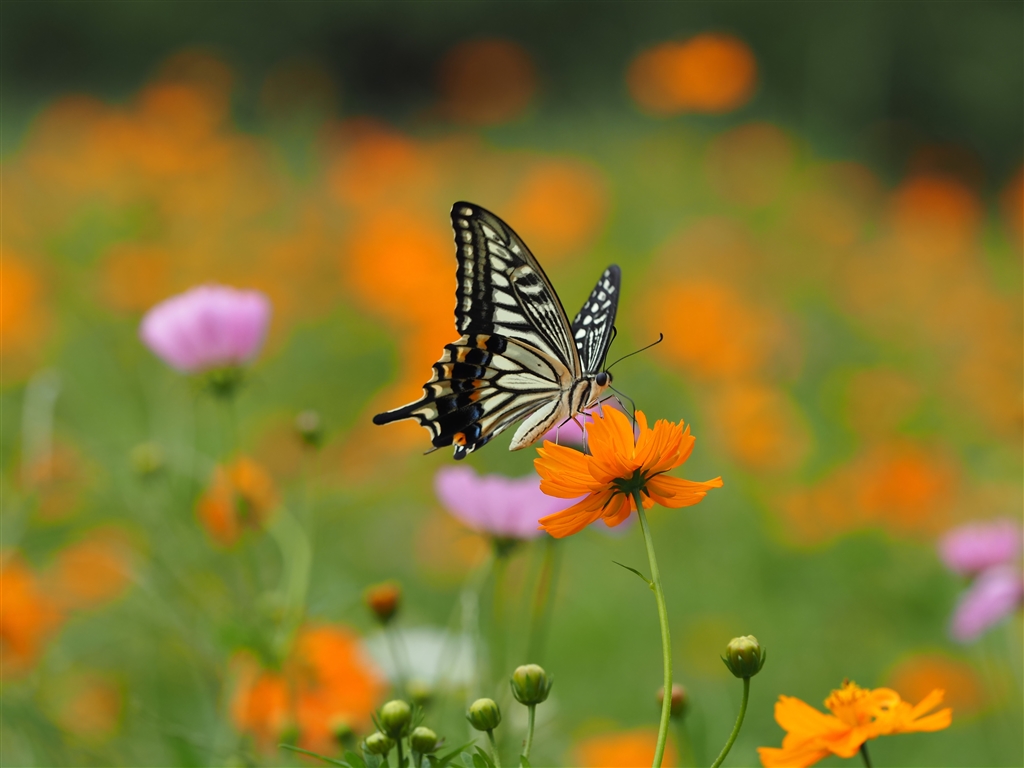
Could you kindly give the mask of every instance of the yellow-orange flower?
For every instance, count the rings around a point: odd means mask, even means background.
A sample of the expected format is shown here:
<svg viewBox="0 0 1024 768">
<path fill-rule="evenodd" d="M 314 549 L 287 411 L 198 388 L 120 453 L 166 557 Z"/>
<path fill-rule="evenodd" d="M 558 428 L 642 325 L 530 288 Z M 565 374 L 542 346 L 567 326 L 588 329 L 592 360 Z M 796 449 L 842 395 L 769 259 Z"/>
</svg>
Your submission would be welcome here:
<svg viewBox="0 0 1024 768">
<path fill-rule="evenodd" d="M 665 472 L 683 464 L 689 457 L 695 440 L 687 427 L 664 420 L 657 421 L 651 430 L 642 411 L 635 412 L 639 433 L 636 437 L 629 418 L 619 410 L 607 409 L 603 415 L 597 413 L 588 429 L 589 454 L 545 441 L 534 464 L 542 480 L 540 489 L 549 495 L 569 499 L 585 495 L 579 502 L 564 510 L 540 519 L 540 526 L 557 539 L 576 533 L 601 517 L 609 527 L 619 525 L 637 508 L 631 492 L 636 488 L 642 493 L 644 509 L 648 509 L 656 503 L 672 508 L 690 506 L 699 502 L 709 489 L 723 486 L 720 476 L 704 483 L 666 476 Z"/>
<path fill-rule="evenodd" d="M 306 626 L 299 634 L 293 652 L 280 671 L 264 670 L 254 658 L 244 655 L 235 659 L 238 683 L 232 701 L 232 720 L 239 730 L 253 735 L 261 751 L 270 751 L 286 728 L 293 725 L 298 729 L 300 746 L 317 752 L 328 753 L 333 749 L 333 728 L 343 721 L 358 732 L 370 727 L 371 715 L 385 691 L 384 678 L 364 653 L 356 636 L 347 628 L 337 625 Z"/>
<path fill-rule="evenodd" d="M 63 621 L 63 614 L 58 603 L 44 589 L 37 576 L 17 554 L 3 553 L 0 557 L 0 649 L 3 663 L 0 667 L 0 673 L 4 677 L 13 677 L 30 669 L 41 653 L 46 642 Z"/>
<path fill-rule="evenodd" d="M 840 690 L 834 690 L 824 704 L 833 714 L 826 715 L 794 697 L 781 696 L 775 706 L 775 720 L 787 731 L 781 749 L 764 747 L 758 749 L 762 765 L 795 768 L 812 765 L 831 754 L 846 758 L 854 756 L 866 741 L 884 735 L 921 731 L 936 731 L 950 726 L 952 710 L 948 708 L 926 715 L 942 701 L 944 693 L 941 689 L 934 690 L 915 706 L 903 701 L 897 692 L 889 688 L 863 689 L 847 679 Z"/>
<path fill-rule="evenodd" d="M 223 546 L 230 546 L 236 541 L 244 527 L 261 528 L 278 504 L 278 497 L 272 480 L 263 468 L 252 459 L 241 457 L 225 467 L 217 467 L 210 486 L 197 503 L 197 515 L 213 539 Z"/>
<path fill-rule="evenodd" d="M 592 736 L 580 741 L 573 750 L 573 764 L 585 768 L 633 768 L 650 764 L 655 753 L 657 738 L 657 730 L 652 728 L 637 728 L 626 731 L 619 731 Z M 674 747 L 671 741 L 667 744 L 664 760 L 665 765 L 677 765 L 677 759 Z"/>
</svg>

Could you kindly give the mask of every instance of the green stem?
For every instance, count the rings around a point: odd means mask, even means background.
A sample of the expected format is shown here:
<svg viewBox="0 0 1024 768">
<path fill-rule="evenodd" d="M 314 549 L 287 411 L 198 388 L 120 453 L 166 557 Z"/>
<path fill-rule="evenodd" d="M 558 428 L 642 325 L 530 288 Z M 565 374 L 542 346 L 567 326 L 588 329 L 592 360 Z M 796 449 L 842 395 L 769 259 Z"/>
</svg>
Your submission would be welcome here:
<svg viewBox="0 0 1024 768">
<path fill-rule="evenodd" d="M 672 667 L 671 646 L 667 610 L 660 575 L 648 522 L 645 514 L 640 489 L 633 489 L 633 495 L 648 556 L 651 572 L 652 588 L 654 592 L 658 610 L 661 633 L 665 691 L 653 764 L 653 768 L 660 768 L 662 762 L 669 730 L 671 711 Z"/>
<path fill-rule="evenodd" d="M 398 734 L 396 741 L 397 745 L 397 759 L 399 767 L 403 766 L 403 753 L 402 738 L 402 734 Z"/>
<path fill-rule="evenodd" d="M 541 664 L 544 647 L 550 622 L 558 576 L 560 568 L 562 549 L 555 538 L 546 536 L 544 557 L 537 583 L 531 614 L 530 627 L 525 662 Z"/>
<path fill-rule="evenodd" d="M 505 638 L 504 615 L 505 579 L 509 556 L 499 551 L 496 557 L 494 567 L 494 590 L 492 610 L 492 628 L 493 656 L 491 661 L 492 671 L 492 683 L 496 684 L 501 680 L 505 662 Z"/>
<path fill-rule="evenodd" d="M 486 731 L 491 748 L 495 768 L 501 768 L 499 753 L 493 732 L 494 731 L 490 729 Z"/>
<path fill-rule="evenodd" d="M 400 696 L 405 696 L 407 691 L 408 677 L 406 673 L 406 668 L 401 655 L 398 649 L 398 644 L 392 624 L 390 622 L 384 629 L 384 633 L 391 657 L 395 668 L 396 686 Z"/>
<path fill-rule="evenodd" d="M 741 705 L 737 719 L 729 738 L 718 757 L 710 768 L 718 768 L 725 759 L 732 747 L 740 731 L 744 718 L 749 696 L 750 678 L 746 676 L 743 680 L 743 693 Z"/>
<path fill-rule="evenodd" d="M 536 705 L 532 704 L 528 706 L 528 724 L 524 750 L 522 754 L 522 757 L 528 760 L 532 746 L 535 724 L 535 715 Z"/>
<path fill-rule="evenodd" d="M 872 765 L 868 751 L 867 742 L 863 742 L 861 746 L 860 750 L 863 760 L 865 764 L 866 768 L 872 768 Z"/>
</svg>

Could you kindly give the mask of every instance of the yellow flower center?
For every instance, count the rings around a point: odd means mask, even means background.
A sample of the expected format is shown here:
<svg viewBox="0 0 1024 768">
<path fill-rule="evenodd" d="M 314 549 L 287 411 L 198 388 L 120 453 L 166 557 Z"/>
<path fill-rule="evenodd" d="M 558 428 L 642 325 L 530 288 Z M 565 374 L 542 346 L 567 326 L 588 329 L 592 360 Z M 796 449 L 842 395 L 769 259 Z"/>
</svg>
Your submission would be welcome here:
<svg viewBox="0 0 1024 768">
<path fill-rule="evenodd" d="M 869 704 L 870 691 L 861 688 L 854 682 L 845 680 L 841 689 L 833 691 L 825 702 L 825 706 L 838 718 L 848 725 L 855 727 L 866 725 L 872 721 L 874 713 Z"/>
</svg>

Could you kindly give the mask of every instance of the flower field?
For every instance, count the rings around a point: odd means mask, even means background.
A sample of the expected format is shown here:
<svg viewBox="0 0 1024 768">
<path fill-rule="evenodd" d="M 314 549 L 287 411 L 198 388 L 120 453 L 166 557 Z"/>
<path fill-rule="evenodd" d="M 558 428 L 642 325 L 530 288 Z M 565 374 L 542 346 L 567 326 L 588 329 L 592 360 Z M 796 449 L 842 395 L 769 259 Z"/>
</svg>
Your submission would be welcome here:
<svg viewBox="0 0 1024 768">
<path fill-rule="evenodd" d="M 973 15 L 955 4 L 598 4 L 584 20 L 577 4 L 255 4 L 244 22 L 237 5 L 154 3 L 5 4 L 0 151 L 0 765 L 19 765 L 682 766 L 1018 766 L 1024 763 L 1022 504 L 1024 456 L 1024 157 L 1019 6 L 993 3 Z M 515 345 L 473 314 L 517 279 L 530 327 L 552 346 L 620 266 L 614 341 L 601 367 L 573 372 L 571 359 Z M 564 305 L 564 326 L 549 332 L 533 263 L 501 271 L 522 256 L 476 212 L 463 214 L 489 255 L 474 278 L 452 204 L 491 210 L 528 245 Z M 520 420 L 582 385 L 596 392 L 521 451 L 507 450 Z M 524 359 L 565 372 L 533 405 L 497 428 L 490 411 L 525 398 Z M 418 417 L 382 424 L 390 410 L 425 397 Z"/>
</svg>

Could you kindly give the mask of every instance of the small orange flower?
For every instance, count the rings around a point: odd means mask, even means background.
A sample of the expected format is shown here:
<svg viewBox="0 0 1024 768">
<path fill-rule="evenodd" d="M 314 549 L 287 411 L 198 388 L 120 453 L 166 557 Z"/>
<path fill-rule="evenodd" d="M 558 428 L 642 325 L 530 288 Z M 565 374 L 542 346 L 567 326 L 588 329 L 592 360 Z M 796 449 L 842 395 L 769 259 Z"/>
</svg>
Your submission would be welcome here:
<svg viewBox="0 0 1024 768">
<path fill-rule="evenodd" d="M 249 458 L 241 457 L 225 467 L 217 467 L 210 486 L 197 503 L 197 515 L 212 537 L 221 545 L 229 546 L 236 541 L 243 527 L 261 528 L 278 503 L 278 497 L 272 480 L 261 466 Z"/>
<path fill-rule="evenodd" d="M 925 717 L 925 713 L 936 707 L 942 700 L 944 693 L 941 689 L 934 690 L 915 706 L 903 701 L 897 692 L 889 688 L 863 689 L 847 679 L 840 690 L 834 690 L 824 704 L 833 714 L 826 715 L 793 697 L 781 696 L 775 706 L 775 719 L 787 732 L 781 748 L 758 747 L 763 767 L 784 766 L 791 768 L 810 766 L 831 754 L 846 758 L 854 756 L 865 742 L 879 736 L 900 733 L 942 730 L 950 725 L 952 709 L 947 708 Z"/>
<path fill-rule="evenodd" d="M 401 586 L 394 581 L 390 581 L 370 586 L 364 593 L 364 599 L 366 604 L 382 624 L 387 624 L 394 616 L 398 609 L 401 598 Z"/>
<path fill-rule="evenodd" d="M 636 508 L 632 493 L 635 488 L 642 492 L 644 509 L 652 507 L 655 502 L 669 508 L 678 508 L 697 504 L 709 489 L 723 486 L 720 477 L 704 482 L 697 482 L 666 476 L 665 472 L 681 465 L 689 458 L 695 440 L 687 427 L 664 420 L 657 421 L 651 430 L 642 411 L 635 412 L 640 434 L 635 437 L 629 418 L 619 410 L 607 409 L 603 415 L 596 413 L 588 431 L 590 455 L 545 441 L 534 464 L 542 480 L 540 489 L 549 495 L 569 499 L 587 496 L 573 506 L 539 520 L 541 527 L 556 538 L 572 535 L 602 517 L 609 528 L 624 522 Z"/>
<path fill-rule="evenodd" d="M 587 738 L 579 742 L 573 750 L 574 764 L 586 768 L 632 768 L 651 764 L 655 753 L 657 738 L 657 729 L 637 728 L 631 730 L 605 733 Z M 676 765 L 677 761 L 672 741 L 667 744 L 664 760 L 665 765 Z"/>
<path fill-rule="evenodd" d="M 327 754 L 333 749 L 333 727 L 344 720 L 359 732 L 371 727 L 371 715 L 385 691 L 385 679 L 365 654 L 355 634 L 341 625 L 306 626 L 299 633 L 294 650 L 279 671 L 263 669 L 255 659 L 245 654 L 235 660 L 238 682 L 232 702 L 232 720 L 240 731 L 252 734 L 262 752 L 272 750 L 286 728 L 293 725 L 299 730 L 299 743 L 303 748 Z"/>
<path fill-rule="evenodd" d="M 0 674 L 4 677 L 14 677 L 31 669 L 49 638 L 62 622 L 63 614 L 58 603 L 45 591 L 37 576 L 17 554 L 3 553 L 0 557 L 0 656 L 3 662 L 0 666 Z"/>
</svg>

